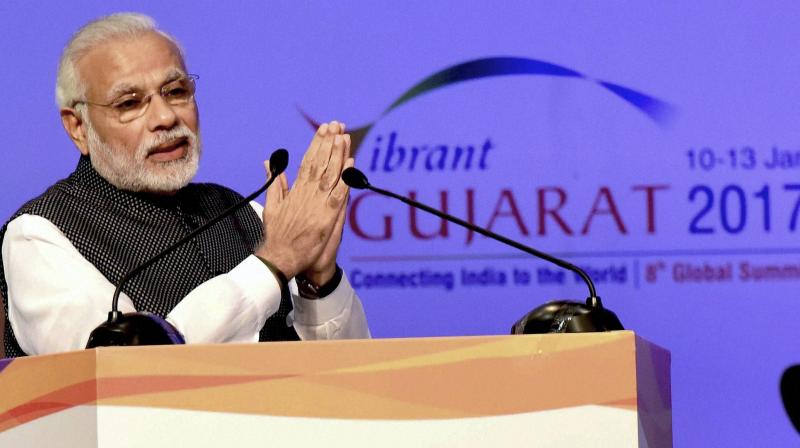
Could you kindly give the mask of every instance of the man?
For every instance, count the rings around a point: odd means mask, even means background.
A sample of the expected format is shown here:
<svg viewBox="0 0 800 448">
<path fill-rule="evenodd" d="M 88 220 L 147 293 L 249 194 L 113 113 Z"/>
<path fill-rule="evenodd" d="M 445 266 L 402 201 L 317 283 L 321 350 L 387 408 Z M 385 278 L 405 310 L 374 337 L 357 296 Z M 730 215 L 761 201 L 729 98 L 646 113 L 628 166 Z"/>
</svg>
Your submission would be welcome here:
<svg viewBox="0 0 800 448">
<path fill-rule="evenodd" d="M 126 272 L 165 248 L 242 198 L 226 188 L 210 184 L 190 184 L 200 157 L 197 108 L 194 98 L 196 76 L 188 74 L 180 48 L 173 38 L 157 29 L 151 18 L 137 14 L 117 14 L 94 21 L 78 31 L 64 50 L 59 68 L 56 93 L 64 128 L 81 154 L 76 171 L 22 207 L 0 232 L 2 247 L 0 291 L 6 299 L 6 357 L 82 349 L 92 329 L 105 320 L 115 285 Z M 322 125 L 313 137 L 291 191 L 283 174 L 268 191 L 266 206 L 244 207 L 127 283 L 120 298 L 120 312 L 146 311 L 163 316 L 189 343 L 244 342 L 271 340 L 370 337 L 361 303 L 335 262 L 343 226 L 348 189 L 339 177 L 343 169 L 354 164 L 349 155 L 350 139 L 341 123 L 333 122 Z M 283 278 L 293 279 L 290 285 L 281 284 Z"/>
</svg>

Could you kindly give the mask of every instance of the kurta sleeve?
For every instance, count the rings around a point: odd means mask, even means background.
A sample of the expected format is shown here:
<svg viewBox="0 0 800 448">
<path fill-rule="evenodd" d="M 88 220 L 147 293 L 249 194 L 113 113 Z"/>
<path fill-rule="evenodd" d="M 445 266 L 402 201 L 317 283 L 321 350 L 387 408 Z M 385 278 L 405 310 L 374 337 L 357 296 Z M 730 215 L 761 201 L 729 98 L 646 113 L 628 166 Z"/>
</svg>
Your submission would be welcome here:
<svg viewBox="0 0 800 448">
<path fill-rule="evenodd" d="M 90 332 L 107 318 L 115 286 L 84 258 L 60 230 L 47 219 L 32 215 L 21 215 L 9 223 L 2 247 L 4 268 L 8 289 L 8 310 L 11 327 L 23 351 L 31 355 L 84 349 Z M 271 272 L 255 256 L 249 256 L 229 272 L 215 277 L 197 286 L 167 315 L 167 319 L 182 333 L 188 343 L 255 342 L 267 318 L 278 309 L 280 302 L 280 287 Z M 295 309 L 292 314 L 295 328 L 302 339 L 357 338 L 370 337 L 362 305 L 344 276 L 339 285 L 328 297 L 310 301 L 299 296 L 293 280 L 290 285 Z M 121 312 L 134 312 L 135 308 L 129 297 L 123 293 L 120 297 L 119 308 Z M 260 205 L 253 208 L 260 213 Z"/>
</svg>

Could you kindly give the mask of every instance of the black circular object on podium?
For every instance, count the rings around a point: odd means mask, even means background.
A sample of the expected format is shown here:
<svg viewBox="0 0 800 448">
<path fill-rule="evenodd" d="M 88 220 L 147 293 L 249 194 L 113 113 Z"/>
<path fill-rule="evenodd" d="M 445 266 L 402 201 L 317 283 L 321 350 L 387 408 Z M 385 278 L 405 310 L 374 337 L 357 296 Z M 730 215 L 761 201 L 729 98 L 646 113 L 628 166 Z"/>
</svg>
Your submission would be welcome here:
<svg viewBox="0 0 800 448">
<path fill-rule="evenodd" d="M 612 331 L 625 329 L 616 315 L 610 310 L 603 308 L 598 299 L 595 305 L 563 300 L 553 301 L 546 303 L 536 308 L 525 315 L 512 326 L 511 334 L 575 333 Z"/>
<path fill-rule="evenodd" d="M 93 330 L 87 343 L 86 349 L 98 347 L 112 346 L 161 345 L 186 344 L 183 336 L 166 320 L 154 314 L 143 312 L 123 314 L 119 313 Z"/>
</svg>

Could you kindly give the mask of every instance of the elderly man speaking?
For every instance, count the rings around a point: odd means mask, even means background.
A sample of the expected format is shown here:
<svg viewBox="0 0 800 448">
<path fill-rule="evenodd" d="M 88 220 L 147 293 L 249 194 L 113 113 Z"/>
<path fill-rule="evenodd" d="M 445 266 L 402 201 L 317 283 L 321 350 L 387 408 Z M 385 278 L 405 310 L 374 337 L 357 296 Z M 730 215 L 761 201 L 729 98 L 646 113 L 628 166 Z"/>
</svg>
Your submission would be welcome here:
<svg viewBox="0 0 800 448">
<path fill-rule="evenodd" d="M 81 155 L 75 171 L 18 210 L 2 230 L 2 259 L 0 289 L 7 302 L 5 356 L 50 353 L 84 348 L 91 331 L 105 319 L 115 285 L 127 271 L 164 249 L 241 199 L 237 193 L 215 184 L 192 184 L 201 153 L 197 107 L 194 98 L 197 76 L 188 73 L 178 43 L 144 15 L 128 13 L 111 15 L 88 24 L 76 33 L 63 52 L 58 73 L 56 95 L 64 128 Z M 335 261 L 344 223 L 348 191 L 339 174 L 354 163 L 349 156 L 350 138 L 340 122 L 320 125 L 305 155 L 291 191 L 283 174 L 268 191 L 265 208 L 252 202 L 130 280 L 119 299 L 121 312 L 145 311 L 164 317 L 189 343 L 250 342 L 276 340 L 370 337 L 361 303 Z"/>
</svg>

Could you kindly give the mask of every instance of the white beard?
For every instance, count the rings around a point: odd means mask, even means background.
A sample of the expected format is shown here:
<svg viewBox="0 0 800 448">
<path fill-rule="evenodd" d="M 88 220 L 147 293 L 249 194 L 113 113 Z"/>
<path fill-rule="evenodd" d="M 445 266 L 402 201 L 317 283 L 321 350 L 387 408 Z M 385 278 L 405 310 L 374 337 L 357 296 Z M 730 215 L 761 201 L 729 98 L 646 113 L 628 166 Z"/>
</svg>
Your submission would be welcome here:
<svg viewBox="0 0 800 448">
<path fill-rule="evenodd" d="M 197 172 L 201 150 L 200 138 L 183 124 L 168 131 L 163 131 L 142 141 L 136 151 L 132 152 L 127 148 L 113 148 L 102 141 L 89 120 L 85 120 L 87 131 L 87 140 L 92 166 L 107 181 L 119 189 L 136 192 L 165 193 L 177 191 L 187 185 Z M 154 162 L 146 160 L 148 154 L 158 146 L 174 139 L 187 137 L 188 145 L 186 152 L 182 158 L 165 162 Z"/>
</svg>

